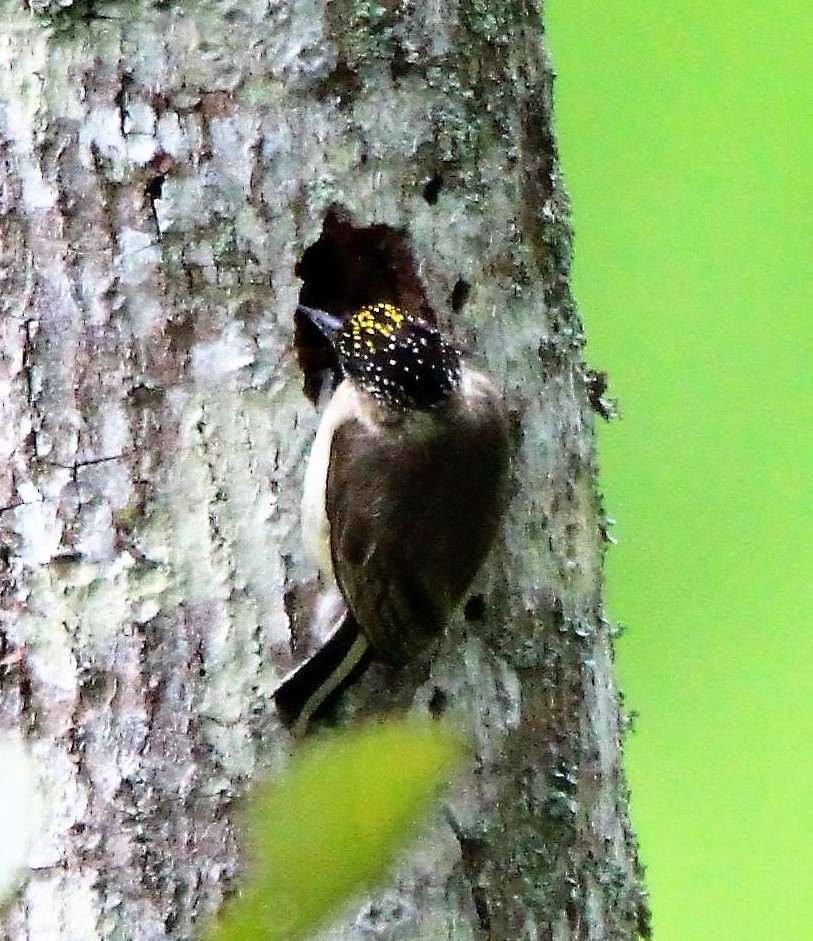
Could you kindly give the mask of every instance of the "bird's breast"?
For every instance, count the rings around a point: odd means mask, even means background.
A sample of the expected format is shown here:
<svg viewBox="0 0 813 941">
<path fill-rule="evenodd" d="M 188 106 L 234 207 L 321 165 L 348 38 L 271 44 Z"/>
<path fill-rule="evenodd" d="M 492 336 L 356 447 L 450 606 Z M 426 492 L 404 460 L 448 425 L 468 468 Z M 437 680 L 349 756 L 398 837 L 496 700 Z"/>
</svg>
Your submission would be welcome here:
<svg viewBox="0 0 813 941">
<path fill-rule="evenodd" d="M 326 576 L 333 578 L 333 570 L 330 546 L 330 527 L 326 509 L 326 491 L 329 465 L 334 435 L 339 426 L 350 421 L 359 421 L 374 431 L 366 398 L 350 381 L 345 380 L 337 387 L 322 416 L 311 450 L 305 476 L 301 509 L 303 544 L 308 556 Z"/>
</svg>

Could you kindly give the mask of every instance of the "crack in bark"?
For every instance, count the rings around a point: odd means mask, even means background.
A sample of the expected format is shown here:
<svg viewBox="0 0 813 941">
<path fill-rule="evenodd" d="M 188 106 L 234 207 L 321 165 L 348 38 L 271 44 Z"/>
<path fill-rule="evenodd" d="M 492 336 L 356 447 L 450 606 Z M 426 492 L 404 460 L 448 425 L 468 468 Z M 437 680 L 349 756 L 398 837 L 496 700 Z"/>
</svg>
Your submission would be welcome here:
<svg viewBox="0 0 813 941">
<path fill-rule="evenodd" d="M 492 924 L 486 887 L 481 881 L 484 858 L 485 841 L 480 838 L 467 836 L 448 810 L 446 817 L 460 848 L 462 868 L 471 894 L 473 907 L 477 918 L 483 941 L 491 941 Z"/>
</svg>

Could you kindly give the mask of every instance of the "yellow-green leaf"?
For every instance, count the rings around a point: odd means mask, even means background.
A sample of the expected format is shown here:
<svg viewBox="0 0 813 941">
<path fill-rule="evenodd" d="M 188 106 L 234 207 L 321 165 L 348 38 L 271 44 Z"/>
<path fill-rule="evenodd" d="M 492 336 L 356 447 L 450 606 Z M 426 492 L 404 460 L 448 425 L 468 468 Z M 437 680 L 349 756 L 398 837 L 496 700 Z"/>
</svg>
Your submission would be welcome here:
<svg viewBox="0 0 813 941">
<path fill-rule="evenodd" d="M 330 736 L 303 746 L 283 778 L 259 788 L 248 801 L 244 822 L 244 837 L 248 844 L 246 877 L 238 896 L 228 904 L 209 936 L 211 941 L 292 941 L 322 922 L 338 905 L 383 876 L 396 851 L 418 823 L 429 799 L 447 779 L 464 752 L 458 737 L 438 726 L 403 720 L 369 726 L 358 731 Z"/>
</svg>

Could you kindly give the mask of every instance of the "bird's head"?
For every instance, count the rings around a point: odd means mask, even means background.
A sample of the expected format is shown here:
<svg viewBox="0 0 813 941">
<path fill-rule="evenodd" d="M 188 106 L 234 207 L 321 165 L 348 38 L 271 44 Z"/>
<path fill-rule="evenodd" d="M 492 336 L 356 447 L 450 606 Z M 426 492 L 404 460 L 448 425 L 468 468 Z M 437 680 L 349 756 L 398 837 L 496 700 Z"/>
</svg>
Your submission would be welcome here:
<svg viewBox="0 0 813 941">
<path fill-rule="evenodd" d="M 457 388 L 460 378 L 460 361 L 458 352 L 431 324 L 387 302 L 379 302 L 358 309 L 345 318 L 338 318 L 326 312 L 300 305 L 297 311 L 317 326 L 333 347 L 343 372 L 382 404 L 396 408 L 430 409 L 440 404 Z"/>
</svg>

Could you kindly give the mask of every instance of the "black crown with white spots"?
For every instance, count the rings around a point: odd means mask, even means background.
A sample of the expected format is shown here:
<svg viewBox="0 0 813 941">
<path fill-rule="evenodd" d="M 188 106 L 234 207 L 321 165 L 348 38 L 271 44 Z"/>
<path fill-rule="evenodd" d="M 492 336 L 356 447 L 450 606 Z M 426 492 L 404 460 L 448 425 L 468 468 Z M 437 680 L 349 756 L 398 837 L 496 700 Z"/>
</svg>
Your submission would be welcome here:
<svg viewBox="0 0 813 941">
<path fill-rule="evenodd" d="M 434 326 L 388 303 L 376 303 L 354 312 L 335 336 L 333 342 L 343 369 L 377 400 L 392 407 L 430 409 L 438 405 L 454 391 L 460 381 L 460 361 L 458 352 L 448 343 Z"/>
</svg>

